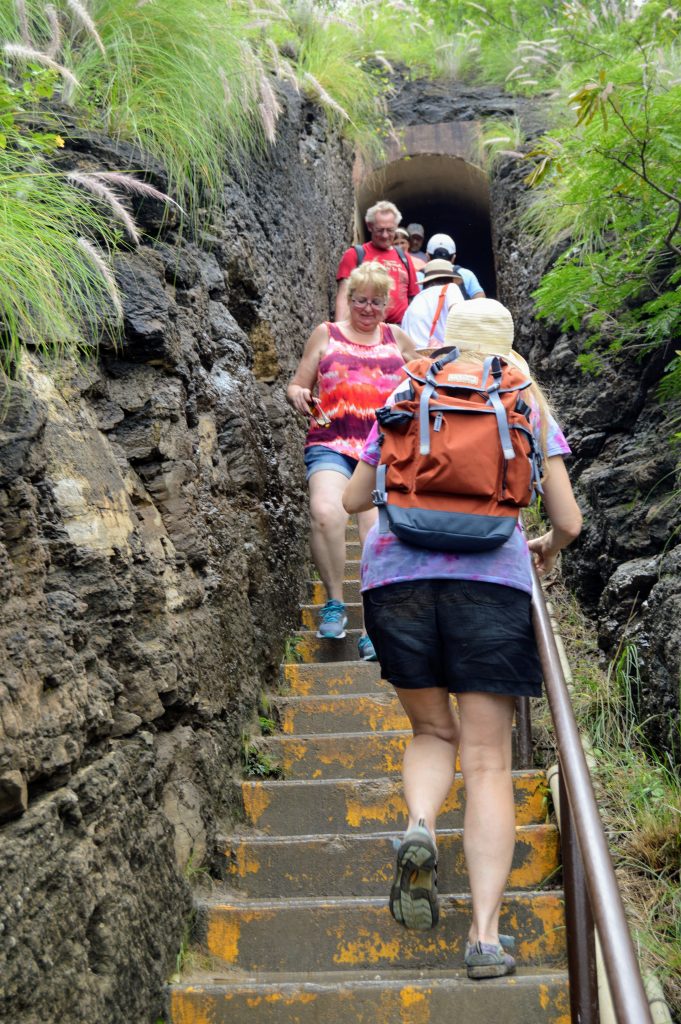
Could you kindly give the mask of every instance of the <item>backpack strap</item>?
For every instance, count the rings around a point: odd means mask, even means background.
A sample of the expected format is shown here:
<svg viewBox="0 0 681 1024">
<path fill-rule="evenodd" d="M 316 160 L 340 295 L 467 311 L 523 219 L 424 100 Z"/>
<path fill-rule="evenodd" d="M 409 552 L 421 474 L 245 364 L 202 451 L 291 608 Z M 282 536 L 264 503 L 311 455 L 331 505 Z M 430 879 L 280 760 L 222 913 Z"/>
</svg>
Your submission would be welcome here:
<svg viewBox="0 0 681 1024">
<path fill-rule="evenodd" d="M 429 341 L 432 339 L 437 325 L 439 321 L 445 301 L 447 290 L 450 284 L 446 283 L 442 288 L 439 295 L 436 309 L 429 333 Z"/>
<path fill-rule="evenodd" d="M 435 375 L 439 373 L 448 363 L 455 361 L 459 358 L 460 354 L 458 347 L 454 346 L 439 356 L 438 359 L 434 360 L 428 370 L 427 378 L 432 378 L 432 383 L 436 385 Z"/>
<path fill-rule="evenodd" d="M 470 300 L 471 297 L 467 290 L 461 271 L 462 271 L 462 267 L 459 265 L 454 265 L 453 269 L 457 275 L 461 278 L 461 284 L 458 286 L 460 287 L 465 300 Z"/>
<path fill-rule="evenodd" d="M 483 365 L 482 379 L 483 387 L 491 373 L 492 382 L 486 386 L 486 392 L 495 414 L 504 457 L 507 461 L 515 458 L 515 453 L 511 439 L 506 411 L 501 400 L 499 393 L 503 370 L 498 356 L 488 356 Z"/>
<path fill-rule="evenodd" d="M 366 254 L 363 244 L 356 244 L 352 247 L 355 253 L 357 261 L 357 267 L 359 267 L 364 261 Z M 396 251 L 408 274 L 409 274 L 409 266 L 406 255 L 403 252 L 399 247 L 395 247 Z"/>
<path fill-rule="evenodd" d="M 387 465 L 380 463 L 376 468 L 376 486 L 372 494 L 372 499 L 373 503 L 378 509 L 378 514 L 379 534 L 386 534 L 390 532 L 390 528 L 386 509 L 387 503 L 386 476 Z"/>
<path fill-rule="evenodd" d="M 419 408 L 419 449 L 421 455 L 428 455 L 430 451 L 430 432 L 429 409 L 429 402 L 431 397 L 435 392 L 435 385 L 428 379 L 420 395 Z"/>
</svg>

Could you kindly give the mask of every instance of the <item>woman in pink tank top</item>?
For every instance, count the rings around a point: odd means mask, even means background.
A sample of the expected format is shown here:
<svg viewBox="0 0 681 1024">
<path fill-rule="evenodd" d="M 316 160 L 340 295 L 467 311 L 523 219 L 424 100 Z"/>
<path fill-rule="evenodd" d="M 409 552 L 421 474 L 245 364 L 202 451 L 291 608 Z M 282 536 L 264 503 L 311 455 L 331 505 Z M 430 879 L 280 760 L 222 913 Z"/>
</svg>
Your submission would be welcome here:
<svg viewBox="0 0 681 1024">
<path fill-rule="evenodd" d="M 319 637 L 333 639 L 344 638 L 347 618 L 343 597 L 343 578 L 346 556 L 345 535 L 348 517 L 342 505 L 343 490 L 357 463 L 365 441 L 375 420 L 375 412 L 403 379 L 402 365 L 416 355 L 413 343 L 407 334 L 398 327 L 384 323 L 383 319 L 392 283 L 390 276 L 377 262 L 366 262 L 352 272 L 348 280 L 349 318 L 341 322 L 320 324 L 312 333 L 287 391 L 287 399 L 296 410 L 311 419 L 304 449 L 310 497 L 312 556 L 326 590 L 327 601 L 320 611 Z M 374 510 L 357 515 L 361 544 L 373 523 Z M 365 660 L 376 660 L 370 639 L 364 633 L 359 640 L 359 655 Z"/>
</svg>

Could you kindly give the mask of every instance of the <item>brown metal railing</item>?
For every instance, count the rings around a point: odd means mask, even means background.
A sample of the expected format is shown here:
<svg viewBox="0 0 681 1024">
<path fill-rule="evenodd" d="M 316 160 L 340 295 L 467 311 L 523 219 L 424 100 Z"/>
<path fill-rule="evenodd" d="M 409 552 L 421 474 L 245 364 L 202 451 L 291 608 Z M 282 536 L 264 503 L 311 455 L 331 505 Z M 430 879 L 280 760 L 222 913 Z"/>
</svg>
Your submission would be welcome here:
<svg viewBox="0 0 681 1024">
<path fill-rule="evenodd" d="M 590 778 L 545 600 L 536 572 L 533 566 L 533 622 L 548 700 L 553 720 L 560 768 L 559 778 L 564 887 L 566 898 L 566 917 L 572 1024 L 599 1024 L 594 945 L 594 921 L 599 936 L 603 959 L 618 1024 L 653 1024 L 650 1011 Z M 519 754 L 529 734 L 529 713 L 520 706 L 518 720 L 519 730 L 526 732 L 525 741 L 519 736 Z"/>
</svg>

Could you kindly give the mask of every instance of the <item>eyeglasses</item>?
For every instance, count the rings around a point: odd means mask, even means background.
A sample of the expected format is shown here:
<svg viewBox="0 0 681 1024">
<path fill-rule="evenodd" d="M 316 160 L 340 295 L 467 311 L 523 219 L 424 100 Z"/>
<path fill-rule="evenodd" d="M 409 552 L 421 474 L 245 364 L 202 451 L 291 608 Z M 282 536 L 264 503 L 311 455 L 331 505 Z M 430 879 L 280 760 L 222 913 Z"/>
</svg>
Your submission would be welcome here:
<svg viewBox="0 0 681 1024">
<path fill-rule="evenodd" d="M 371 305 L 375 309 L 379 309 L 386 305 L 386 300 L 377 298 L 371 299 L 361 296 L 359 297 L 354 297 L 350 300 L 354 305 L 360 308 L 364 308 L 368 305 Z"/>
</svg>

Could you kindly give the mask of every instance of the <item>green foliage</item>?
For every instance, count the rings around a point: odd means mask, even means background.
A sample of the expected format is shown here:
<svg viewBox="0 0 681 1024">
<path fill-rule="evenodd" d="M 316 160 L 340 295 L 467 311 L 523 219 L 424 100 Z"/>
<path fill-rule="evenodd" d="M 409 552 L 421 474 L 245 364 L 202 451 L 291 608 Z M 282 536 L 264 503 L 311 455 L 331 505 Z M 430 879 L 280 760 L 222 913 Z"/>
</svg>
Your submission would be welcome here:
<svg viewBox="0 0 681 1024">
<path fill-rule="evenodd" d="M 199 201 L 202 188 L 220 192 L 226 160 L 235 166 L 264 142 L 264 125 L 259 113 L 260 85 L 266 70 L 249 44 L 242 26 L 248 7 L 213 0 L 140 3 L 135 0 L 98 0 L 92 9 L 104 46 L 104 54 L 95 47 L 73 48 L 72 64 L 83 85 L 83 99 L 92 120 L 100 120 L 103 129 L 138 143 L 142 150 L 163 162 L 169 174 L 169 192 L 183 197 L 190 208 Z"/>
<path fill-rule="evenodd" d="M 298 649 L 304 638 L 299 634 L 294 634 L 286 639 L 284 651 L 284 662 L 288 664 L 297 664 L 302 662 L 302 655 Z"/>
<path fill-rule="evenodd" d="M 539 315 L 559 324 L 563 330 L 585 329 L 590 335 L 582 365 L 590 370 L 598 367 L 599 353 L 616 353 L 625 347 L 643 354 L 679 335 L 681 328 L 681 295 L 677 287 L 681 274 L 681 192 L 676 171 L 681 141 L 681 84 L 668 85 L 667 68 L 658 55 L 643 49 L 637 61 L 623 62 L 610 77 L 603 70 L 569 97 L 576 116 L 575 123 L 557 129 L 529 155 L 539 161 L 527 181 L 538 186 L 536 198 L 524 218 L 545 249 L 568 244 L 534 294 Z M 675 393 L 674 381 L 662 387 L 662 397 Z"/>
<path fill-rule="evenodd" d="M 242 733 L 242 761 L 245 777 L 250 778 L 282 778 L 282 767 L 273 757 L 259 746 L 257 739 L 253 739 L 248 733 Z"/>
<path fill-rule="evenodd" d="M 0 371 L 13 376 L 20 362 L 23 347 L 28 346 L 50 356 L 60 355 L 65 351 L 86 351 L 107 323 L 112 331 L 117 327 L 110 282 L 90 255 L 90 250 L 77 243 L 82 234 L 98 235 L 113 244 L 114 233 L 86 200 L 78 196 L 62 177 L 49 170 L 42 160 L 16 156 L 5 151 L 0 151 L 0 248 L 3 253 L 3 272 L 0 278 L 0 314 L 3 318 L 0 339 Z"/>
<path fill-rule="evenodd" d="M 523 157 L 519 150 L 523 142 L 522 131 L 518 118 L 511 120 L 486 120 L 482 128 L 479 140 L 479 161 L 490 171 L 503 156 Z"/>
<path fill-rule="evenodd" d="M 581 734 L 591 740 L 594 756 L 591 768 L 601 814 L 633 932 L 644 966 L 657 972 L 665 984 L 667 997 L 673 1014 L 681 1010 L 681 916 L 681 780 L 670 757 L 663 756 L 650 749 L 635 711 L 640 680 L 639 654 L 635 644 L 625 641 L 607 672 L 599 668 L 599 652 L 593 629 L 574 602 L 554 581 L 550 595 L 561 638 L 565 644 L 573 676 L 571 700 Z M 551 730 L 547 706 L 534 721 L 535 727 Z"/>
<path fill-rule="evenodd" d="M 276 731 L 277 725 L 276 720 L 264 715 L 258 715 L 258 723 L 262 734 L 266 736 L 272 735 Z"/>
</svg>

